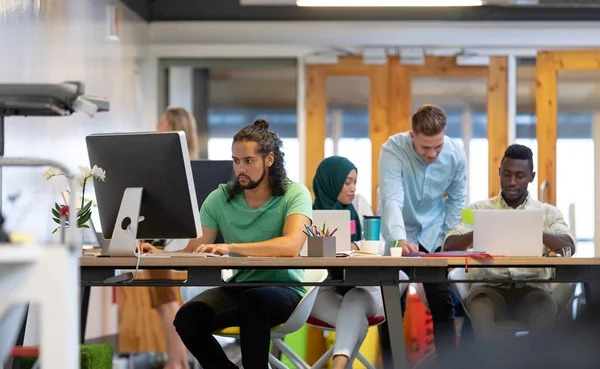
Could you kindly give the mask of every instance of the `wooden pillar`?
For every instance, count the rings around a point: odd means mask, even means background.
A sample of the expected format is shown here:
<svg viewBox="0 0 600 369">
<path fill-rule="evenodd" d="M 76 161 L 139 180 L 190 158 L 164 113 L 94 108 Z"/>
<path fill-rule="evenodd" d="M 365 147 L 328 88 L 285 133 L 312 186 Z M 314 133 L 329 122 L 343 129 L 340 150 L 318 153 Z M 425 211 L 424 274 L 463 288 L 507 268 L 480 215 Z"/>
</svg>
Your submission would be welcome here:
<svg viewBox="0 0 600 369">
<path fill-rule="evenodd" d="M 306 138 L 305 183 L 314 200 L 312 185 L 313 179 L 319 164 L 325 157 L 325 152 L 327 105 L 327 76 L 322 66 L 316 65 L 306 65 Z M 307 362 L 312 365 L 326 352 L 326 343 L 322 331 L 313 327 L 308 327 L 307 336 Z"/>
<path fill-rule="evenodd" d="M 398 56 L 392 56 L 388 58 L 387 74 L 388 76 L 388 93 L 387 118 L 388 120 L 387 137 L 380 142 L 376 142 L 371 136 L 373 161 L 372 183 L 373 187 L 372 194 L 372 204 L 374 212 L 377 213 L 378 197 L 379 175 L 378 164 L 381 147 L 387 140 L 389 136 L 410 130 L 411 124 L 411 98 L 412 94 L 410 69 L 406 66 L 401 64 Z"/>
<path fill-rule="evenodd" d="M 410 69 L 406 65 L 401 65 L 397 56 L 388 58 L 389 88 L 389 114 L 388 118 L 389 122 L 389 134 L 392 135 L 410 130 L 411 126 L 412 105 L 411 102 L 412 93 Z"/>
<path fill-rule="evenodd" d="M 556 67 L 552 53 L 548 52 L 538 52 L 536 66 L 536 131 L 538 146 L 538 156 L 537 175 L 539 190 L 538 194 L 539 201 L 543 201 L 556 206 L 556 152 L 557 130 L 557 72 Z M 544 197 L 542 199 L 542 187 L 545 183 Z"/>
<path fill-rule="evenodd" d="M 305 185 L 313 195 L 312 184 L 314 175 L 319 164 L 325 157 L 326 122 L 327 106 L 327 85 L 326 76 L 321 66 L 315 65 L 307 65 L 306 70 L 306 76 L 307 80 L 306 89 L 306 166 Z"/>
<path fill-rule="evenodd" d="M 490 60 L 488 71 L 487 86 L 487 125 L 488 147 L 489 151 L 488 156 L 488 187 L 489 197 L 497 196 L 500 191 L 500 184 L 498 172 L 503 155 L 508 143 L 508 85 L 507 72 L 508 58 L 505 56 L 492 56 Z"/>
<path fill-rule="evenodd" d="M 370 75 L 369 114 L 369 136 L 371 141 L 372 171 L 372 194 L 371 205 L 375 214 L 377 214 L 378 198 L 377 193 L 379 181 L 379 172 L 378 167 L 379 155 L 381 147 L 386 141 L 390 134 L 388 116 L 388 105 L 389 101 L 388 92 L 388 71 L 386 66 L 373 66 Z"/>
</svg>

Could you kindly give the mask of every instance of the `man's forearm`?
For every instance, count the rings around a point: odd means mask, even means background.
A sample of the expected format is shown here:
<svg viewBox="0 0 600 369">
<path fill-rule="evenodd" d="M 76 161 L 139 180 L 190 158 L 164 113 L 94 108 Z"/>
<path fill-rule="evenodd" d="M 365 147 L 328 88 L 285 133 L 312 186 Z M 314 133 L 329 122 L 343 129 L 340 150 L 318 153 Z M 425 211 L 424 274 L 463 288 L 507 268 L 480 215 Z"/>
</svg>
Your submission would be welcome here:
<svg viewBox="0 0 600 369">
<path fill-rule="evenodd" d="M 273 239 L 261 242 L 247 243 L 238 243 L 230 244 L 232 253 L 246 256 L 267 257 L 293 257 L 298 256 L 302 246 L 302 244 L 298 247 L 297 241 L 292 240 L 287 237 L 278 237 Z"/>
<path fill-rule="evenodd" d="M 471 232 L 461 235 L 455 235 L 449 236 L 446 240 L 445 244 L 443 246 L 443 251 L 465 251 L 473 242 L 473 232 Z"/>
<path fill-rule="evenodd" d="M 570 247 L 573 254 L 575 251 L 575 246 L 572 239 L 569 235 L 565 234 L 558 234 L 547 232 L 543 232 L 543 244 L 549 249 L 554 250 L 558 250 L 564 247 Z"/>
</svg>

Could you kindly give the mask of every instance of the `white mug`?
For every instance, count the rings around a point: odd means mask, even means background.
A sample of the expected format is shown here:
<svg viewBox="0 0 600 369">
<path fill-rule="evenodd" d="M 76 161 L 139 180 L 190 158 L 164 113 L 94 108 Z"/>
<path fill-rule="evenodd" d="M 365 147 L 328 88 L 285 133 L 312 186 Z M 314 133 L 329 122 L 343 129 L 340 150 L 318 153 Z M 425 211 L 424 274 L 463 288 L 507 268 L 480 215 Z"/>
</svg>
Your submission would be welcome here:
<svg viewBox="0 0 600 369">
<path fill-rule="evenodd" d="M 360 243 L 360 250 L 362 251 L 380 255 L 380 251 L 382 243 L 382 241 L 376 240 L 378 241 L 370 240 L 371 241 L 366 240 L 362 240 Z"/>
</svg>

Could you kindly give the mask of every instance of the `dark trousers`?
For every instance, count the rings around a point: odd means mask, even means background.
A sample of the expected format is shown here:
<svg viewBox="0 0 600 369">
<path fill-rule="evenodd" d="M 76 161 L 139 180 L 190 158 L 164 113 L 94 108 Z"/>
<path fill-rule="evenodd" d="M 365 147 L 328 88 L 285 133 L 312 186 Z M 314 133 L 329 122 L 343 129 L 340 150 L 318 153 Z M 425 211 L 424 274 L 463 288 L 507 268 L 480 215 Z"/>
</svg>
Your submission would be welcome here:
<svg viewBox="0 0 600 369">
<path fill-rule="evenodd" d="M 212 335 L 214 331 L 233 326 L 239 326 L 242 358 L 243 367 L 247 369 L 267 369 L 270 343 L 270 331 L 272 327 L 286 322 L 302 298 L 297 292 L 287 287 L 271 286 L 269 287 L 224 287 L 207 290 L 185 304 L 181 307 L 176 316 L 174 323 L 176 329 L 184 344 L 199 362 L 204 369 L 238 369 L 235 365 L 229 360 L 217 341 Z"/>
<path fill-rule="evenodd" d="M 449 283 L 423 283 L 423 286 L 430 311 L 432 316 L 433 324 L 434 343 L 436 350 L 436 356 L 438 361 L 443 361 L 456 347 L 456 333 L 454 317 L 455 312 L 454 310 L 453 289 Z M 406 292 L 403 297 L 402 309 L 404 315 Z M 420 245 L 419 245 L 420 251 L 429 252 Z M 435 250 L 437 253 L 441 248 Z"/>
</svg>

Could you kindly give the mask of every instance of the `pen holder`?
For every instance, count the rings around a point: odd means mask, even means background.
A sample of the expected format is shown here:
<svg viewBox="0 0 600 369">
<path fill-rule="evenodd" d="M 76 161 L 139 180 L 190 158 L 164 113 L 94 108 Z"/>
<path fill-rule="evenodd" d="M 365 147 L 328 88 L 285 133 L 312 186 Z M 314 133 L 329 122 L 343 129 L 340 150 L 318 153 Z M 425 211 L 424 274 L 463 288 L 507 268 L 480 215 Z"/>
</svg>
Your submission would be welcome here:
<svg viewBox="0 0 600 369">
<path fill-rule="evenodd" d="M 307 246 L 307 257 L 336 257 L 336 246 L 335 237 L 308 237 Z"/>
</svg>

